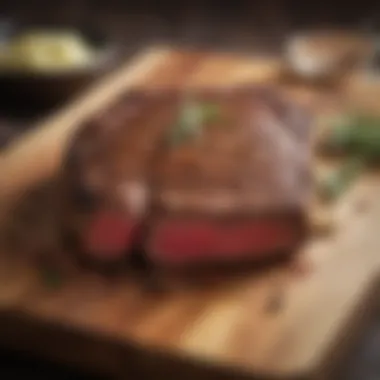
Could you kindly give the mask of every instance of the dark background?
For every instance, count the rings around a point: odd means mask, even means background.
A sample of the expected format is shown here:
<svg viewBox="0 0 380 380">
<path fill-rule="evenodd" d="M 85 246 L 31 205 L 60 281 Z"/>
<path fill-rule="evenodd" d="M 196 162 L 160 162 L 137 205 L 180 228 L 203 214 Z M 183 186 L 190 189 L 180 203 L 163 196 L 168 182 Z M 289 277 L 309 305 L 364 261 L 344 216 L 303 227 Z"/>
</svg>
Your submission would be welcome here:
<svg viewBox="0 0 380 380">
<path fill-rule="evenodd" d="M 100 0 L 74 1 L 0 0 L 0 17 L 5 20 L 9 18 L 30 23 L 61 23 L 73 25 L 95 25 L 102 28 L 110 36 L 122 45 L 124 55 L 128 57 L 145 46 L 157 43 L 165 43 L 177 45 L 192 45 L 248 52 L 258 49 L 266 51 L 274 51 L 278 49 L 283 38 L 293 30 L 322 26 L 355 28 L 360 29 L 380 25 L 380 5 L 375 1 L 285 1 L 276 0 L 256 1 L 211 1 L 145 1 Z M 376 314 L 371 325 L 336 376 L 343 380 L 380 380 L 380 313 Z M 83 375 L 57 365 L 38 361 L 28 355 L 0 351 L 0 379 L 8 379 L 18 376 L 45 379 L 70 379 L 83 378 Z M 0 120 L 8 120 L 9 116 L 5 110 L 0 109 Z M 32 123 L 24 118 L 21 124 L 25 128 Z M 13 121 L 12 130 L 21 130 Z"/>
<path fill-rule="evenodd" d="M 380 14 L 380 4 L 375 1 L 323 1 L 307 0 L 226 1 L 167 1 L 87 0 L 47 1 L 37 0 L 0 0 L 0 15 L 15 17 L 19 20 L 41 22 L 62 22 L 74 24 L 92 23 L 103 26 L 109 34 L 124 42 L 130 51 L 147 43 L 158 42 L 191 43 L 210 44 L 222 47 L 252 49 L 258 41 L 262 45 L 274 45 L 292 29 L 326 25 L 352 27 L 361 27 L 369 19 L 377 19 Z"/>
</svg>

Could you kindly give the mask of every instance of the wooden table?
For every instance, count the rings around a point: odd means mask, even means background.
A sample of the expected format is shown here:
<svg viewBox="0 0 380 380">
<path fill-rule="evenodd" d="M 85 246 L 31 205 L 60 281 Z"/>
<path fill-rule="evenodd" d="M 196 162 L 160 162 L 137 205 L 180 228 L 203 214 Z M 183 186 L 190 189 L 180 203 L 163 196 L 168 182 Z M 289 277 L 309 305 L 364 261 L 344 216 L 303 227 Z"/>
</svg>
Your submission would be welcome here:
<svg viewBox="0 0 380 380">
<path fill-rule="evenodd" d="M 14 254 L 11 260 L 5 251 L 0 268 L 0 341 L 12 347 L 32 349 L 42 354 L 100 372 L 139 378 L 177 377 L 258 378 L 301 379 L 324 378 L 333 372 L 334 366 L 364 325 L 371 305 L 371 299 L 377 295 L 380 243 L 377 224 L 380 217 L 379 183 L 378 176 L 364 176 L 331 212 L 337 220 L 337 231 L 328 238 L 311 240 L 302 253 L 302 260 L 312 267 L 311 272 L 303 276 L 287 265 L 238 276 L 200 288 L 178 286 L 159 295 L 150 293 L 137 278 L 131 277 L 105 281 L 93 274 L 83 274 L 70 279 L 62 288 L 54 291 L 41 285 L 34 267 Z M 0 155 L 0 203 L 3 211 L 28 193 L 28 189 L 52 177 L 59 167 L 66 140 L 81 122 L 131 87 L 178 85 L 184 86 L 225 85 L 241 82 L 276 82 L 280 66 L 276 60 L 224 55 L 202 54 L 196 64 L 188 66 L 193 53 L 171 51 L 167 49 L 154 49 L 144 53 L 57 114 L 43 122 L 38 128 L 19 139 Z M 334 95 L 308 88 L 285 87 L 285 91 L 321 114 L 340 106 Z M 283 306 L 275 313 L 268 311 L 268 304 L 281 290 Z M 364 199 L 366 204 L 365 211 L 358 212 L 356 204 Z M 317 170 L 325 165 L 318 161 Z"/>
</svg>

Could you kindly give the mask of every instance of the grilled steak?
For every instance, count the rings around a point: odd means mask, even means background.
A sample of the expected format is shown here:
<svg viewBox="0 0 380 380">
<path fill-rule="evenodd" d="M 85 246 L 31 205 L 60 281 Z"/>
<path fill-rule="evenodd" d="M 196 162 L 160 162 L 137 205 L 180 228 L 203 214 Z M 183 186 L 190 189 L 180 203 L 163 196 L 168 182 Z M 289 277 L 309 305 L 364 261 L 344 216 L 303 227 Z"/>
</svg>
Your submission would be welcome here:
<svg viewBox="0 0 380 380">
<path fill-rule="evenodd" d="M 305 207 L 310 191 L 310 120 L 302 109 L 282 97 L 274 90 L 252 87 L 194 91 L 165 90 L 130 94 L 108 110 L 87 123 L 72 140 L 63 174 L 65 230 L 70 229 L 82 254 L 102 262 L 122 258 L 135 249 L 142 251 L 150 261 L 162 265 L 185 265 L 262 258 L 280 252 L 291 252 L 301 244 L 306 234 Z"/>
</svg>

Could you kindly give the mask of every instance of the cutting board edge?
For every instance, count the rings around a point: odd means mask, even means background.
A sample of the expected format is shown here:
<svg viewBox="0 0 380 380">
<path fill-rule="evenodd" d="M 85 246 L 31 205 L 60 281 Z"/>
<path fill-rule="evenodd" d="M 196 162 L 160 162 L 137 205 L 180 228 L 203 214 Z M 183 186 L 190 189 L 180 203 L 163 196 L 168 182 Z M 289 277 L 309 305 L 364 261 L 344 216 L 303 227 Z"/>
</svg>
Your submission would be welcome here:
<svg viewBox="0 0 380 380">
<path fill-rule="evenodd" d="M 99 111 L 113 100 L 126 88 L 131 88 L 139 84 L 146 76 L 148 72 L 163 65 L 167 57 L 173 52 L 170 48 L 157 46 L 148 48 L 129 59 L 117 69 L 99 81 L 97 81 L 88 89 L 61 109 L 44 119 L 29 131 L 23 134 L 7 147 L 0 155 L 0 204 L 4 205 L 4 199 L 11 200 L 21 191 L 25 191 L 31 184 L 42 180 L 55 170 L 59 165 L 59 161 L 65 144 L 59 145 L 59 141 L 67 140 L 75 127 L 82 121 Z M 32 167 L 38 159 L 42 159 L 43 148 L 50 144 L 54 146 L 49 148 L 53 155 L 45 170 L 36 177 L 31 169 L 25 176 L 25 163 L 28 156 L 32 156 L 32 161 L 27 164 Z M 117 78 L 124 78 L 114 92 L 110 90 L 111 84 L 118 83 Z M 2 183 L 6 183 L 10 177 L 18 179 L 10 186 L 1 186 Z M 108 98 L 100 94 L 106 90 L 111 94 Z M 57 131 L 60 125 L 64 126 Z M 36 144 L 40 149 L 35 148 Z"/>
</svg>

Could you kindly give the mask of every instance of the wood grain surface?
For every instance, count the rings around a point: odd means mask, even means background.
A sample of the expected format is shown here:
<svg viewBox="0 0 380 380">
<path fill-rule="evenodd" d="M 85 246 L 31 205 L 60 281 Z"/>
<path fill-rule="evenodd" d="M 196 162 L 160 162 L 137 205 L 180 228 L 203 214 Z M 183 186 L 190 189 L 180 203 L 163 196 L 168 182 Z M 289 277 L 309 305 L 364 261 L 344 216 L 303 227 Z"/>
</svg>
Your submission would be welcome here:
<svg viewBox="0 0 380 380">
<path fill-rule="evenodd" d="M 379 180 L 376 175 L 365 175 L 330 212 L 336 222 L 336 230 L 331 236 L 312 240 L 302 251 L 297 262 L 254 271 L 236 272 L 228 277 L 214 276 L 206 283 L 196 279 L 198 287 L 171 274 L 162 292 L 154 292 L 135 276 L 105 280 L 92 273 L 71 277 L 56 291 L 43 286 L 34 267 L 17 252 L 2 252 L 0 267 L 0 342 L 8 346 L 32 350 L 48 356 L 96 371 L 138 378 L 195 378 L 255 378 L 304 379 L 325 378 L 332 373 L 334 366 L 363 326 L 370 311 L 371 300 L 378 292 L 379 251 L 378 222 L 380 217 Z M 35 130 L 15 141 L 0 156 L 0 197 L 2 216 L 12 221 L 12 205 L 27 197 L 33 187 L 53 177 L 59 168 L 66 141 L 81 122 L 129 88 L 149 86 L 224 86 L 237 83 L 277 81 L 281 64 L 274 59 L 239 57 L 191 52 L 174 52 L 167 49 L 153 49 L 122 68 L 60 112 L 47 120 Z M 283 90 L 323 115 L 335 112 L 342 104 L 339 94 L 310 88 L 282 86 Z M 40 208 L 34 216 L 36 222 L 46 210 Z M 316 169 L 323 170 L 326 165 L 318 160 Z M 358 207 L 358 202 L 365 201 L 365 208 Z M 0 233 L 5 234 L 4 219 Z"/>
</svg>

